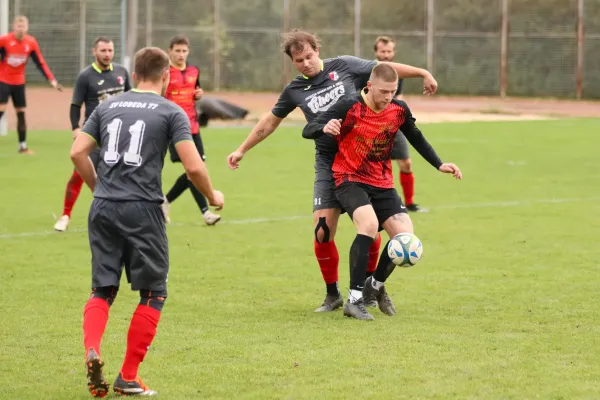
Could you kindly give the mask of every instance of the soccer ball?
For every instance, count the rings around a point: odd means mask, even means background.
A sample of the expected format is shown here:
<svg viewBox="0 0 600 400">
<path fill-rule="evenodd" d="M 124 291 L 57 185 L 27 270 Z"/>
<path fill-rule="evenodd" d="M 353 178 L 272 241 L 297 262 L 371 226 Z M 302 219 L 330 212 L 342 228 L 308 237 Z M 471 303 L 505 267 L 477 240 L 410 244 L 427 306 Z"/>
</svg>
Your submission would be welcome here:
<svg viewBox="0 0 600 400">
<path fill-rule="evenodd" d="M 423 248 L 421 241 L 417 236 L 411 233 L 400 233 L 390 240 L 387 250 L 390 258 L 393 263 L 398 266 L 409 267 L 416 265 L 422 256 Z"/>
</svg>

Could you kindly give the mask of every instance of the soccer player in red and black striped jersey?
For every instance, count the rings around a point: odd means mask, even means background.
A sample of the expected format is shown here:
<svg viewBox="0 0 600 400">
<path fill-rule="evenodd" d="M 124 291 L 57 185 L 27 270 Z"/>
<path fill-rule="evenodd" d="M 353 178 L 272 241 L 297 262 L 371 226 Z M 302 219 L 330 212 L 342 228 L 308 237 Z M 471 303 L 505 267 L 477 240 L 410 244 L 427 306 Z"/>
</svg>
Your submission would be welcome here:
<svg viewBox="0 0 600 400">
<path fill-rule="evenodd" d="M 62 91 L 62 87 L 58 83 L 42 56 L 37 40 L 32 36 L 27 34 L 28 30 L 28 19 L 24 16 L 16 16 L 13 23 L 13 32 L 6 35 L 0 36 L 0 119 L 6 110 L 8 99 L 12 98 L 13 104 L 17 114 L 17 128 L 19 140 L 19 153 L 26 154 L 34 154 L 26 145 L 26 130 L 25 111 L 26 107 L 25 84 L 25 70 L 27 62 L 30 56 L 45 77 L 55 89 Z"/>
<path fill-rule="evenodd" d="M 176 36 L 171 39 L 168 51 L 171 63 L 170 70 L 170 82 L 166 92 L 165 97 L 180 106 L 188 116 L 191 127 L 192 137 L 197 149 L 203 160 L 206 160 L 199 125 L 195 102 L 201 98 L 203 94 L 199 79 L 200 71 L 197 67 L 187 64 L 190 48 L 189 40 L 183 36 Z M 200 210 L 207 225 L 215 225 L 220 219 L 220 215 L 214 213 L 209 209 L 206 199 L 194 186 L 184 172 L 177 180 L 166 196 L 162 208 L 166 220 L 170 223 L 170 206 L 185 190 L 189 188 Z M 181 162 L 173 145 L 170 145 L 171 162 Z"/>
<path fill-rule="evenodd" d="M 393 269 L 385 245 L 374 274 L 365 281 L 370 247 L 380 228 L 384 229 L 391 238 L 402 232 L 413 232 L 413 226 L 407 211 L 394 187 L 391 158 L 395 134 L 400 130 L 416 150 L 435 168 L 444 173 L 450 173 L 460 180 L 463 174 L 455 164 L 443 163 L 417 127 L 410 111 L 405 102 L 394 99 L 398 81 L 397 72 L 388 64 L 379 64 L 374 67 L 366 89 L 356 96 L 348 96 L 303 128 L 303 136 L 312 140 L 326 134 L 333 136 L 338 144 L 338 151 L 334 159 L 333 172 L 336 187 L 335 194 L 342 207 L 348 212 L 357 230 L 357 235 L 350 249 L 350 291 L 348 300 L 344 307 L 344 315 L 365 320 L 373 319 L 372 315 L 367 311 L 363 297 L 374 295 L 382 312 L 391 315 L 395 315 L 395 308 L 385 290 L 384 283 Z"/>
</svg>

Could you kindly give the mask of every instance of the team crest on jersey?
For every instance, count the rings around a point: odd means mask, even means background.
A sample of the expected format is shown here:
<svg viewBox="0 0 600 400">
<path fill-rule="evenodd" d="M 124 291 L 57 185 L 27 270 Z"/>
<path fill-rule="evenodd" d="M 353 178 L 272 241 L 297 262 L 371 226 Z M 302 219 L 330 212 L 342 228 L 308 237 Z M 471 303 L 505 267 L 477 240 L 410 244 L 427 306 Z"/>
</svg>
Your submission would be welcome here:
<svg viewBox="0 0 600 400">
<path fill-rule="evenodd" d="M 117 81 L 119 85 L 123 85 L 125 80 L 124 81 L 124 77 L 120 76 L 117 76 Z"/>
<path fill-rule="evenodd" d="M 188 83 L 194 83 L 196 79 L 193 77 L 188 77 L 187 79 Z"/>
<path fill-rule="evenodd" d="M 24 47 L 25 51 L 28 52 L 30 48 L 29 45 L 26 44 Z"/>
<path fill-rule="evenodd" d="M 339 76 L 337 72 L 335 71 L 329 73 L 329 76 L 331 80 L 336 81 L 339 79 Z"/>
</svg>

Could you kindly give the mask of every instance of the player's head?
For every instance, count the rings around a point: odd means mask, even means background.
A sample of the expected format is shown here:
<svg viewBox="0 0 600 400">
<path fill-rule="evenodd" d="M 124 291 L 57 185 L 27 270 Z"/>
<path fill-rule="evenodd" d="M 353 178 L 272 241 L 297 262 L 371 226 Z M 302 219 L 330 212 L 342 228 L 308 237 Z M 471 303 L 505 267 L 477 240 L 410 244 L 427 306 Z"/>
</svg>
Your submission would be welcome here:
<svg viewBox="0 0 600 400">
<path fill-rule="evenodd" d="M 395 41 L 389 37 L 385 36 L 379 36 L 376 40 L 374 44 L 374 50 L 377 61 L 389 61 L 387 62 L 393 61 L 395 54 Z"/>
<path fill-rule="evenodd" d="M 114 44 L 112 40 L 106 37 L 100 36 L 95 39 L 93 45 L 92 52 L 96 62 L 98 65 L 104 68 L 108 68 L 112 61 L 114 56 Z"/>
<path fill-rule="evenodd" d="M 368 91 L 367 95 L 370 101 L 376 110 L 381 110 L 387 107 L 391 102 L 396 92 L 398 83 L 398 75 L 394 68 L 389 63 L 382 63 L 375 66 L 372 71 L 367 85 Z"/>
<path fill-rule="evenodd" d="M 155 47 L 146 47 L 137 52 L 134 59 L 134 68 L 133 77 L 138 87 L 142 84 L 147 87 L 160 87 L 160 94 L 164 96 L 168 85 L 170 76 L 169 71 L 169 57 L 162 49 Z"/>
<path fill-rule="evenodd" d="M 28 18 L 22 15 L 19 15 L 14 18 L 13 23 L 13 31 L 17 39 L 21 39 L 27 34 L 29 26 L 28 25 Z"/>
<path fill-rule="evenodd" d="M 183 36 L 176 36 L 171 39 L 168 52 L 170 57 L 171 63 L 177 66 L 184 66 L 187 60 L 189 53 L 189 41 L 187 37 Z"/>
<path fill-rule="evenodd" d="M 319 54 L 320 43 L 318 38 L 314 34 L 301 30 L 295 29 L 291 32 L 282 34 L 282 45 L 283 51 L 287 54 L 298 71 L 309 78 L 316 76 L 321 70 L 321 61 Z"/>
</svg>

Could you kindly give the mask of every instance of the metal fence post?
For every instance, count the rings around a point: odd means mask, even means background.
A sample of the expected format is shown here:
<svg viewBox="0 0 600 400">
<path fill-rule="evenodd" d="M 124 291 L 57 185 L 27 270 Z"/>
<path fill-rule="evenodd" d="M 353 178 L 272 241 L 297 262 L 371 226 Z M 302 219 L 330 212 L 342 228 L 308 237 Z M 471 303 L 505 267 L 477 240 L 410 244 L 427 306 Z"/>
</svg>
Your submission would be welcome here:
<svg viewBox="0 0 600 400">
<path fill-rule="evenodd" d="M 282 28 L 283 32 L 289 32 L 291 25 L 290 0 L 283 0 L 283 15 Z M 282 89 L 289 83 L 291 79 L 290 74 L 290 69 L 288 57 L 285 53 L 282 52 L 283 70 L 283 76 Z"/>
<path fill-rule="evenodd" d="M 426 66 L 429 71 L 433 74 L 434 72 L 434 43 L 435 37 L 434 35 L 435 31 L 434 20 L 435 4 L 435 0 L 427 0 L 427 35 L 426 50 L 427 56 L 426 61 L 427 65 Z"/>
<path fill-rule="evenodd" d="M 354 3 L 354 56 L 360 57 L 361 53 L 361 0 L 355 0 Z"/>
<path fill-rule="evenodd" d="M 508 53 L 509 20 L 509 0 L 502 0 L 501 6 L 502 6 L 501 20 L 500 55 L 500 96 L 505 98 L 507 90 L 507 83 Z"/>
<path fill-rule="evenodd" d="M 83 70 L 86 64 L 86 4 L 86 0 L 80 0 L 80 5 L 79 28 L 79 58 L 80 70 Z"/>
<path fill-rule="evenodd" d="M 4 35 L 8 33 L 9 27 L 9 0 L 0 0 L 0 35 Z M 0 119 L 0 136 L 7 136 L 7 116 L 3 115 Z"/>
<path fill-rule="evenodd" d="M 584 52 L 584 0 L 578 0 L 577 7 L 577 55 L 576 78 L 576 98 L 581 100 L 583 93 L 583 74 Z"/>
<path fill-rule="evenodd" d="M 220 88 L 221 58 L 221 30 L 220 7 L 220 0 L 214 0 L 214 15 L 213 38 L 214 43 L 213 60 L 213 74 L 214 90 L 219 92 Z"/>
<path fill-rule="evenodd" d="M 153 0 L 146 0 L 146 19 L 145 23 L 146 27 L 146 45 L 147 47 L 152 46 L 152 33 L 153 11 Z"/>
</svg>

